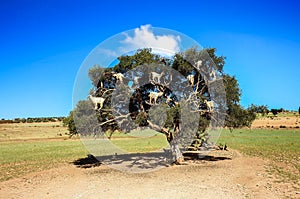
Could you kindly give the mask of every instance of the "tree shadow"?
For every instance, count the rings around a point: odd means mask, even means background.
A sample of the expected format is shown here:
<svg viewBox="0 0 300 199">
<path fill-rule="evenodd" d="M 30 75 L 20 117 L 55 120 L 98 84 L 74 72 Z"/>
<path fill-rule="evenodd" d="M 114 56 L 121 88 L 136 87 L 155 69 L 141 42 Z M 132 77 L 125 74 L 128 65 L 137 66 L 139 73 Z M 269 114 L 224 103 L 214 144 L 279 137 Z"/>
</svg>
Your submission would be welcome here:
<svg viewBox="0 0 300 199">
<path fill-rule="evenodd" d="M 164 152 L 137 153 L 123 154 L 116 154 L 112 155 L 98 156 L 94 157 L 93 155 L 88 155 L 88 157 L 79 159 L 74 161 L 73 164 L 80 168 L 87 168 L 96 167 L 102 165 L 107 165 L 115 169 L 128 172 L 135 173 L 147 172 L 167 167 L 174 164 L 170 152 L 166 151 Z M 231 160 L 231 158 L 225 157 L 214 156 L 198 153 L 184 153 L 184 160 L 195 160 L 214 161 L 227 160 Z"/>
<path fill-rule="evenodd" d="M 101 156 L 88 155 L 88 157 L 79 159 L 74 161 L 73 164 L 80 168 L 89 168 L 98 166 L 102 165 L 107 165 L 118 170 L 126 171 L 134 173 L 146 172 L 154 170 L 161 168 L 170 166 L 171 162 L 169 158 L 167 158 L 167 154 L 163 152 L 153 152 L 149 153 L 141 153 L 119 154 Z"/>
<path fill-rule="evenodd" d="M 170 165 L 172 161 L 170 156 L 168 157 L 167 153 L 161 152 L 151 152 L 149 153 L 136 153 L 124 154 L 109 156 L 105 156 L 97 157 L 97 159 L 101 159 L 103 163 L 104 163 L 116 169 L 135 173 L 144 172 L 150 171 L 170 166 Z"/>
<path fill-rule="evenodd" d="M 184 156 L 184 160 L 197 160 L 212 161 L 229 160 L 231 160 L 231 158 L 222 156 L 217 156 L 207 155 L 203 155 L 195 153 L 185 153 Z"/>
<path fill-rule="evenodd" d="M 72 162 L 76 167 L 81 168 L 87 168 L 96 167 L 101 165 L 101 162 L 98 160 L 93 156 L 89 154 L 88 156 L 84 158 L 80 158 Z"/>
</svg>

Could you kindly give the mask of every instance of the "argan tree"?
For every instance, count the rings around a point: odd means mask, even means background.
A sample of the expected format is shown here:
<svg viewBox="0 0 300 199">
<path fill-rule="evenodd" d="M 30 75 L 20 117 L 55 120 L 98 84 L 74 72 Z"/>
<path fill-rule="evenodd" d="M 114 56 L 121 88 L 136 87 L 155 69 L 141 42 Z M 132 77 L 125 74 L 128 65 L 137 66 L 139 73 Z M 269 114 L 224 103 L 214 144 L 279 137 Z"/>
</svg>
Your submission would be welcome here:
<svg viewBox="0 0 300 199">
<path fill-rule="evenodd" d="M 184 52 L 178 53 L 171 57 L 165 57 L 152 53 L 151 49 L 140 49 L 133 55 L 120 56 L 116 65 L 110 68 L 106 68 L 96 65 L 89 70 L 89 76 L 93 86 L 90 92 L 92 99 L 104 99 L 104 103 L 87 100 L 81 101 L 76 105 L 74 117 L 80 118 L 76 124 L 77 129 L 81 134 L 90 133 L 95 134 L 118 129 L 124 132 L 128 132 L 136 128 L 147 126 L 165 135 L 170 145 L 175 161 L 182 161 L 182 156 L 179 146 L 186 147 L 194 143 L 198 143 L 197 147 L 206 146 L 213 144 L 208 142 L 210 136 L 205 132 L 210 124 L 215 127 L 223 127 L 224 123 L 220 122 L 220 118 L 226 118 L 226 125 L 234 127 L 249 125 L 253 120 L 239 104 L 241 93 L 236 79 L 223 71 L 225 57 L 215 55 L 216 49 L 212 48 L 201 50 L 191 48 Z M 246 115 L 242 122 L 237 118 Z"/>
</svg>

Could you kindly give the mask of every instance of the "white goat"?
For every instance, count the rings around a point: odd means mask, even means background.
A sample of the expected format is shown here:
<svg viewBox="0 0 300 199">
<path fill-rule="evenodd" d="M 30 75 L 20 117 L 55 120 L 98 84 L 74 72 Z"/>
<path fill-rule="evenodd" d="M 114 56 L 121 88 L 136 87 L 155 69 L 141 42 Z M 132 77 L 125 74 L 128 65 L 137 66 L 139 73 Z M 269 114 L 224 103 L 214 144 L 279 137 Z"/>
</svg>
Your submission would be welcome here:
<svg viewBox="0 0 300 199">
<path fill-rule="evenodd" d="M 216 78 L 216 75 L 215 70 L 212 70 L 209 75 L 210 75 L 210 77 L 212 80 L 213 82 Z"/>
<path fill-rule="evenodd" d="M 194 75 L 188 75 L 187 78 L 189 82 L 193 87 L 194 84 Z"/>
<path fill-rule="evenodd" d="M 121 73 L 115 73 L 117 74 L 113 74 L 113 78 L 114 77 L 121 82 L 123 82 L 124 75 Z"/>
<path fill-rule="evenodd" d="M 159 96 L 160 98 L 163 94 L 163 92 L 150 92 L 149 96 L 150 98 L 150 102 L 151 104 L 154 99 L 154 101 L 155 105 Z"/>
<path fill-rule="evenodd" d="M 202 63 L 201 59 L 200 61 L 199 59 L 196 63 L 196 67 L 199 69 L 201 67 Z"/>
<path fill-rule="evenodd" d="M 150 78 L 152 78 L 152 81 L 155 82 L 159 83 L 160 85 L 160 81 L 161 77 L 165 74 L 164 70 L 161 74 L 155 72 L 151 72 Z M 150 80 L 151 82 L 151 79 Z"/>
<path fill-rule="evenodd" d="M 92 101 L 95 106 L 95 108 L 93 109 L 97 110 L 98 109 L 98 105 L 100 105 L 99 110 L 102 109 L 105 99 L 106 98 L 98 97 L 94 97 L 91 95 L 89 95 L 90 100 Z"/>
<path fill-rule="evenodd" d="M 208 108 L 209 113 L 210 112 L 213 112 L 214 108 L 214 102 L 212 101 L 207 101 L 205 98 L 204 103 L 206 104 Z"/>
</svg>

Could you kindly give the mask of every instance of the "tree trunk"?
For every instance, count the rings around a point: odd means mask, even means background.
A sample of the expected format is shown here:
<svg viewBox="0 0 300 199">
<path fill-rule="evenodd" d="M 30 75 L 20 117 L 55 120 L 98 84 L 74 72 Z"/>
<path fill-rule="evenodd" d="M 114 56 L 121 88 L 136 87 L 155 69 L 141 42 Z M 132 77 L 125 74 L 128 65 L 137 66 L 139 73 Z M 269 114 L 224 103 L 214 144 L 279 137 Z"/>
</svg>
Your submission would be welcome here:
<svg viewBox="0 0 300 199">
<path fill-rule="evenodd" d="M 179 164 L 183 162 L 184 158 L 179 148 L 179 145 L 177 140 L 175 139 L 174 139 L 170 142 L 169 142 L 171 149 L 172 154 L 174 162 L 174 163 Z"/>
<path fill-rule="evenodd" d="M 172 134 L 169 129 L 165 128 L 161 128 L 157 125 L 153 124 L 152 122 L 148 120 L 148 123 L 152 129 L 160 132 L 166 135 L 166 137 L 171 149 L 172 157 L 174 161 L 174 163 L 179 164 L 184 160 L 183 156 L 180 150 L 178 140 L 180 132 L 179 127 L 179 125 L 175 126 L 174 133 Z"/>
<path fill-rule="evenodd" d="M 169 141 L 168 139 L 171 149 L 172 155 L 176 164 L 181 164 L 179 163 L 183 162 L 184 158 L 180 150 L 178 140 L 179 142 L 179 138 L 181 131 L 180 133 L 180 128 L 179 121 L 176 121 L 174 127 L 174 131 L 173 135 Z"/>
</svg>

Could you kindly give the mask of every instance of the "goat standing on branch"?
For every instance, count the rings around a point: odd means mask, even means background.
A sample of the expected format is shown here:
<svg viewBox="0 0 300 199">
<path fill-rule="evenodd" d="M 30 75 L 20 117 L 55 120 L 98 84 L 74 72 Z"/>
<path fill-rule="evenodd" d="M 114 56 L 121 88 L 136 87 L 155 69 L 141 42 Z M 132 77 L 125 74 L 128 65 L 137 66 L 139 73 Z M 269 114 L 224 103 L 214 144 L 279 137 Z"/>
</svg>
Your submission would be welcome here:
<svg viewBox="0 0 300 199">
<path fill-rule="evenodd" d="M 149 96 L 150 98 L 150 105 L 154 99 L 154 102 L 156 105 L 158 97 L 160 97 L 165 93 L 163 92 L 150 92 Z"/>
<path fill-rule="evenodd" d="M 211 81 L 215 81 L 216 79 L 216 73 L 214 69 L 211 69 L 213 70 L 209 73 L 211 80 Z"/>
<path fill-rule="evenodd" d="M 150 75 L 150 82 L 152 79 L 152 81 L 157 83 L 160 84 L 160 81 L 161 77 L 165 74 L 164 70 L 161 74 L 155 72 L 151 72 Z"/>
<path fill-rule="evenodd" d="M 114 76 L 113 77 L 117 78 L 115 79 L 121 82 L 122 84 L 124 76 L 122 73 L 116 73 L 112 75 Z"/>
<path fill-rule="evenodd" d="M 203 61 L 199 60 L 195 63 L 197 69 L 200 69 L 201 65 L 202 67 L 202 62 Z"/>
<path fill-rule="evenodd" d="M 188 75 L 187 78 L 189 82 L 191 85 L 192 86 L 194 86 L 194 78 L 195 80 L 194 75 Z"/>
<path fill-rule="evenodd" d="M 204 102 L 207 106 L 209 112 L 213 112 L 214 107 L 214 103 L 215 102 L 211 101 L 204 100 Z"/>
<path fill-rule="evenodd" d="M 99 110 L 101 110 L 103 106 L 105 99 L 106 98 L 98 97 L 94 97 L 91 95 L 89 95 L 90 100 L 92 101 L 95 106 L 95 108 L 93 109 L 98 110 L 98 106 L 99 106 Z"/>
</svg>

